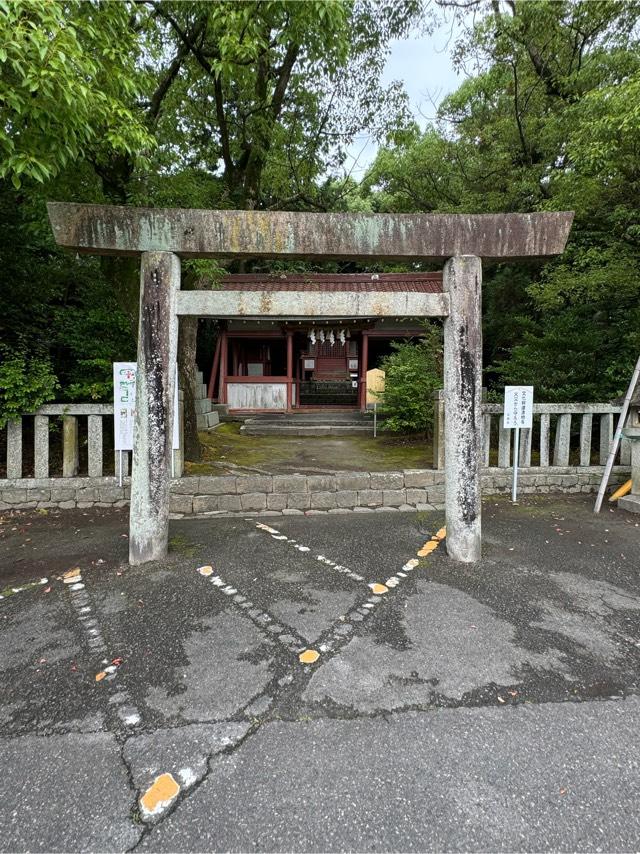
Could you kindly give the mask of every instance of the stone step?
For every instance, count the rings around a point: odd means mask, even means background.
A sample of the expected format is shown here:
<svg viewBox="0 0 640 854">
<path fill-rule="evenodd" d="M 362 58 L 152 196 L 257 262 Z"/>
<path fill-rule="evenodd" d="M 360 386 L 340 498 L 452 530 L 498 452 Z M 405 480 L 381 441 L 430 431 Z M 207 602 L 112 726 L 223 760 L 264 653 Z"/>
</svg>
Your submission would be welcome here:
<svg viewBox="0 0 640 854">
<path fill-rule="evenodd" d="M 217 427 L 220 422 L 219 413 L 211 411 L 203 414 L 197 414 L 197 430 L 208 430 Z"/>
<path fill-rule="evenodd" d="M 197 371 L 196 374 L 196 384 L 199 385 L 204 383 L 203 371 Z"/>
<path fill-rule="evenodd" d="M 217 412 L 221 415 L 227 415 L 229 409 L 228 404 L 218 403 L 212 403 L 212 409 Z"/>
<path fill-rule="evenodd" d="M 239 431 L 247 435 L 260 436 L 278 435 L 287 436 L 329 436 L 352 435 L 372 435 L 373 431 L 372 425 L 338 425 L 318 424 L 282 424 L 245 422 Z"/>
<path fill-rule="evenodd" d="M 207 385 L 203 383 L 198 383 L 196 390 L 196 397 L 199 398 L 204 399 L 208 397 L 208 392 Z"/>
<path fill-rule="evenodd" d="M 212 405 L 211 401 L 207 398 L 203 399 L 197 399 L 195 402 L 196 413 L 204 414 L 212 411 Z"/>
</svg>

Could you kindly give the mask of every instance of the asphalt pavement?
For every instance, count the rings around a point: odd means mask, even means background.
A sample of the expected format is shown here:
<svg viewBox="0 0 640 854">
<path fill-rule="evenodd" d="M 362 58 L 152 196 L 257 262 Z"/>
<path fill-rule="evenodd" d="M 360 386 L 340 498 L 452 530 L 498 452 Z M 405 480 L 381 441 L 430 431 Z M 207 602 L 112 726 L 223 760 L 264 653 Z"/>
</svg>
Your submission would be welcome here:
<svg viewBox="0 0 640 854">
<path fill-rule="evenodd" d="M 173 521 L 167 560 L 135 569 L 127 567 L 127 511 L 64 511 L 4 516 L 0 522 L 0 732 L 4 768 L 0 786 L 0 851 L 340 851 L 631 850 L 639 847 L 638 766 L 640 631 L 639 530 L 633 516 L 620 512 L 591 513 L 591 501 L 583 498 L 532 497 L 513 507 L 505 498 L 485 502 L 483 560 L 476 566 L 460 566 L 447 559 L 443 514 L 388 512 Z"/>
</svg>

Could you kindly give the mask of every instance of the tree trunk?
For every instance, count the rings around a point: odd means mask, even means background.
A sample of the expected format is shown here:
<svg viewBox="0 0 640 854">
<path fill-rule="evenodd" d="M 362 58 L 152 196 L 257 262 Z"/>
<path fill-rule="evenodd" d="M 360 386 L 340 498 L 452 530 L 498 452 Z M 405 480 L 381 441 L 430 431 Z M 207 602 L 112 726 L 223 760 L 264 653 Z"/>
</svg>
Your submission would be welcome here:
<svg viewBox="0 0 640 854">
<path fill-rule="evenodd" d="M 180 316 L 179 321 L 178 356 L 179 384 L 183 392 L 184 400 L 184 458 L 192 462 L 199 462 L 201 458 L 201 450 L 197 427 L 197 417 L 195 405 L 196 395 L 196 350 L 198 323 L 198 318 L 194 316 Z"/>
</svg>

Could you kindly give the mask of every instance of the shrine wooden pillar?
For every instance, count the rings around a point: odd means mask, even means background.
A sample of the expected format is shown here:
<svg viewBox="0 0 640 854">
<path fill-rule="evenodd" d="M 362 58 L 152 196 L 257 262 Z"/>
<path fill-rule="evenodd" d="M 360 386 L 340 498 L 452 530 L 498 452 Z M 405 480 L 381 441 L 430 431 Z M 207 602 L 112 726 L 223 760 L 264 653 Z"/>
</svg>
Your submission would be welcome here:
<svg viewBox="0 0 640 854">
<path fill-rule="evenodd" d="M 287 410 L 291 410 L 292 406 L 293 376 L 293 333 L 291 330 L 287 330 L 287 370 L 286 401 Z"/>
<path fill-rule="evenodd" d="M 359 362 L 360 370 L 359 393 L 359 407 L 362 412 L 366 410 L 366 382 L 368 362 L 368 341 L 369 337 L 367 331 L 363 331 L 361 341 L 360 361 Z"/>
<path fill-rule="evenodd" d="M 219 392 L 218 397 L 219 403 L 227 403 L 227 384 L 226 380 L 228 373 L 228 335 L 226 329 L 221 333 L 220 367 Z"/>
</svg>

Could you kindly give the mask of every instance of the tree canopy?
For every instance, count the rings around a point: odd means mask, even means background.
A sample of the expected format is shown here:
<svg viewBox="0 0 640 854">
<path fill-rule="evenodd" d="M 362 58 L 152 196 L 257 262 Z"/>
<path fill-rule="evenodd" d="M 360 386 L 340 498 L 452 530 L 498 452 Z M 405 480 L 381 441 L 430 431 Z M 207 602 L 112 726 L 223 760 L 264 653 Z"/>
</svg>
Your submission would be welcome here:
<svg viewBox="0 0 640 854">
<path fill-rule="evenodd" d="M 640 82 L 639 3 L 607 0 L 440 0 L 429 5 L 418 0 L 257 0 L 220 2 L 28 0 L 0 4 L 0 253 L 0 336 L 5 370 L 0 372 L 0 410 L 27 408 L 54 394 L 61 399 L 101 399 L 109 396 L 109 364 L 116 358 L 134 358 L 138 286 L 137 265 L 128 259 L 77 258 L 59 251 L 52 240 L 43 203 L 48 199 L 136 204 L 270 209 L 487 212 L 573 209 L 577 215 L 566 255 L 547 265 L 499 265 L 485 270 L 485 379 L 490 388 L 506 381 L 535 383 L 540 399 L 604 399 L 622 392 L 640 347 L 639 206 Z M 410 37 L 428 16 L 456 15 L 459 34 L 452 55 L 466 78 L 439 106 L 435 119 L 420 128 L 412 118 L 402 84 L 380 82 L 392 39 Z M 379 141 L 378 155 L 360 183 L 346 169 L 346 150 L 362 132 Z M 186 268 L 185 283 L 214 281 L 219 271 L 207 264 Z M 193 361 L 196 333 L 185 324 L 183 362 Z M 429 68 L 414 69 L 427 83 Z"/>
</svg>

